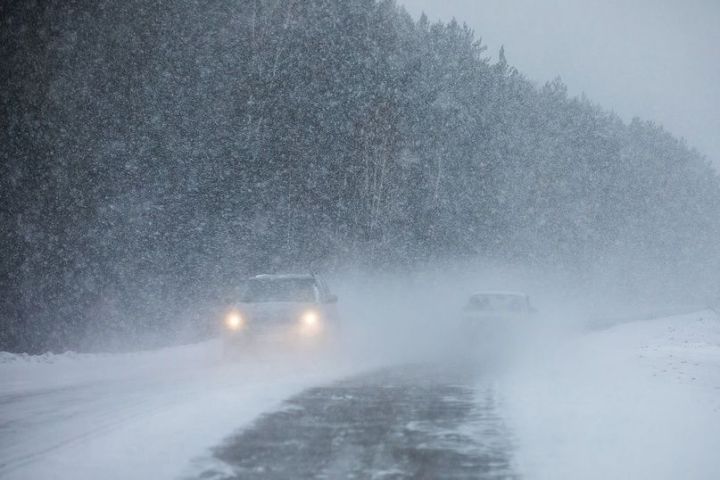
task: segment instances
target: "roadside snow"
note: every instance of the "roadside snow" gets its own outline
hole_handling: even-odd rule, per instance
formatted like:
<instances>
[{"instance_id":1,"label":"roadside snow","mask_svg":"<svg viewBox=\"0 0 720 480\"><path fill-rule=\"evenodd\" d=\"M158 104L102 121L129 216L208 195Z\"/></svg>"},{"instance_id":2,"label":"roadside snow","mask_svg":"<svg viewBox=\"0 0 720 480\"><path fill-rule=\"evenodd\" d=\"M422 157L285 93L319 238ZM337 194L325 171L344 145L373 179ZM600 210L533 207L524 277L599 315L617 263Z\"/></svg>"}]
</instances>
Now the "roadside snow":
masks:
<instances>
[{"instance_id":1,"label":"roadside snow","mask_svg":"<svg viewBox=\"0 0 720 480\"><path fill-rule=\"evenodd\" d=\"M532 349L507 374L500 383L504 399L505 416L516 436L516 466L525 478L536 479L680 479L720 479L720 339L720 320L714 311L701 311L696 313L624 324L601 331L558 339Z\"/></svg>"},{"instance_id":2,"label":"roadside snow","mask_svg":"<svg viewBox=\"0 0 720 480\"><path fill-rule=\"evenodd\" d=\"M360 370L360 365L325 356L266 353L247 355L232 362L222 361L218 342L205 343L141 353L113 355L83 355L79 354L47 355L39 357L4 354L0 357L0 479L110 479L151 478L155 480L177 478L193 470L193 462L228 435L265 411L276 407L286 398L309 386L323 383Z\"/></svg>"}]
</instances>

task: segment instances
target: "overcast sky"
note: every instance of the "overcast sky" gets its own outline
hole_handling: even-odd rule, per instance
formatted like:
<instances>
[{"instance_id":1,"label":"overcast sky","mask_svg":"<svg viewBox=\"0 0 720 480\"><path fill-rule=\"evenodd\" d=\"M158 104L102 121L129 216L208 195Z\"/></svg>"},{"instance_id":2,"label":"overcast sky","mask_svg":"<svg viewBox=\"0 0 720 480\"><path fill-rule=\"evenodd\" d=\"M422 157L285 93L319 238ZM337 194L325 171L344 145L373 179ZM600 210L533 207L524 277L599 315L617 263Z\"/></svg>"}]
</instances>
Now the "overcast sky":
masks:
<instances>
[{"instance_id":1,"label":"overcast sky","mask_svg":"<svg viewBox=\"0 0 720 480\"><path fill-rule=\"evenodd\" d=\"M656 121L678 136L682 136L720 168L720 0L397 0L416 18L423 10L431 20L448 20L454 17L472 27L495 59L499 47L504 44L508 61L533 81L541 83L560 75L572 94L586 93L591 100L617 112L627 121L635 116Z\"/></svg>"}]
</instances>

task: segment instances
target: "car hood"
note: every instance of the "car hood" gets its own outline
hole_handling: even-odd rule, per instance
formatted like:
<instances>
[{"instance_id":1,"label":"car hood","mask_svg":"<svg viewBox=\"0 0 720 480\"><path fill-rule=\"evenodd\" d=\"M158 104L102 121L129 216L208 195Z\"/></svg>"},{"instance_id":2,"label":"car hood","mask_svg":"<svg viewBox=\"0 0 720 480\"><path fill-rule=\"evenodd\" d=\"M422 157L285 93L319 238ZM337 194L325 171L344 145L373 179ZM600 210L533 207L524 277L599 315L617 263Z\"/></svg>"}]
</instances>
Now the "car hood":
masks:
<instances>
[{"instance_id":1,"label":"car hood","mask_svg":"<svg viewBox=\"0 0 720 480\"><path fill-rule=\"evenodd\" d=\"M522 313L493 311L491 312L465 312L464 315L467 318L475 320L493 321L508 320L521 320L527 317Z\"/></svg>"},{"instance_id":2,"label":"car hood","mask_svg":"<svg viewBox=\"0 0 720 480\"><path fill-rule=\"evenodd\" d=\"M292 318L297 318L304 310L318 306L312 303L294 302L265 302L263 303L243 303L238 305L239 310L252 320Z\"/></svg>"}]
</instances>

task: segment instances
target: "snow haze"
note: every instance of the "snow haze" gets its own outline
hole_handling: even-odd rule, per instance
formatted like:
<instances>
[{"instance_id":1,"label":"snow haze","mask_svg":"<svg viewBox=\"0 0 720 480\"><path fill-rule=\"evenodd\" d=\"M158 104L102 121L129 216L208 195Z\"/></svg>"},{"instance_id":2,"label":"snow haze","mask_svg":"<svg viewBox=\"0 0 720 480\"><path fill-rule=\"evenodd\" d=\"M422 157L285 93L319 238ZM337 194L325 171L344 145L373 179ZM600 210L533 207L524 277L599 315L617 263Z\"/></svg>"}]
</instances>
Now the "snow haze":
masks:
<instances>
[{"instance_id":1,"label":"snow haze","mask_svg":"<svg viewBox=\"0 0 720 480\"><path fill-rule=\"evenodd\" d=\"M619 114L627 121L636 116L658 122L674 134L683 137L720 169L720 27L720 2L713 0L634 0L630 1L576 0L537 1L533 0L405 0L400 2L416 18L424 11L431 21L456 19L469 25L489 48L489 54L496 56L500 46L504 45L509 62L535 82L544 83L560 76L567 85L571 94L586 94L590 99Z\"/></svg>"},{"instance_id":2,"label":"snow haze","mask_svg":"<svg viewBox=\"0 0 720 480\"><path fill-rule=\"evenodd\" d=\"M473 478L710 480L720 478L720 168L720 32L720 1L436 0L97 1L87 2L3 2L0 7L0 479L244 480Z\"/></svg>"}]
</instances>

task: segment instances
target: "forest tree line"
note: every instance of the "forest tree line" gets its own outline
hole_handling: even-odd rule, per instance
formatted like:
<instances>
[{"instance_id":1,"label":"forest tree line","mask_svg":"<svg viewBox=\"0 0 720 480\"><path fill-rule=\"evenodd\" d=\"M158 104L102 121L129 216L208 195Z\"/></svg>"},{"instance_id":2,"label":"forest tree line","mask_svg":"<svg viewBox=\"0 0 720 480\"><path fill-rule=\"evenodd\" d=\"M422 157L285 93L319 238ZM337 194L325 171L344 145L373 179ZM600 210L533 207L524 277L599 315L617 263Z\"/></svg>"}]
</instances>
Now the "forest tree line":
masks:
<instances>
[{"instance_id":1,"label":"forest tree line","mask_svg":"<svg viewBox=\"0 0 720 480\"><path fill-rule=\"evenodd\" d=\"M431 23L424 17L415 20L391 0L113 1L15 2L0 5L1 110L0 233L0 350L32 352L81 348L86 337L162 331L199 303L214 303L220 289L260 271L327 270L352 263L364 268L403 268L434 261L486 258L536 266L562 266L581 275L610 270L629 290L651 280L672 296L718 294L720 258L720 182L706 158L655 124L637 119L628 123L584 98L571 98L559 79L538 87L509 65L502 50L495 61L471 29L457 22Z\"/></svg>"}]
</instances>

